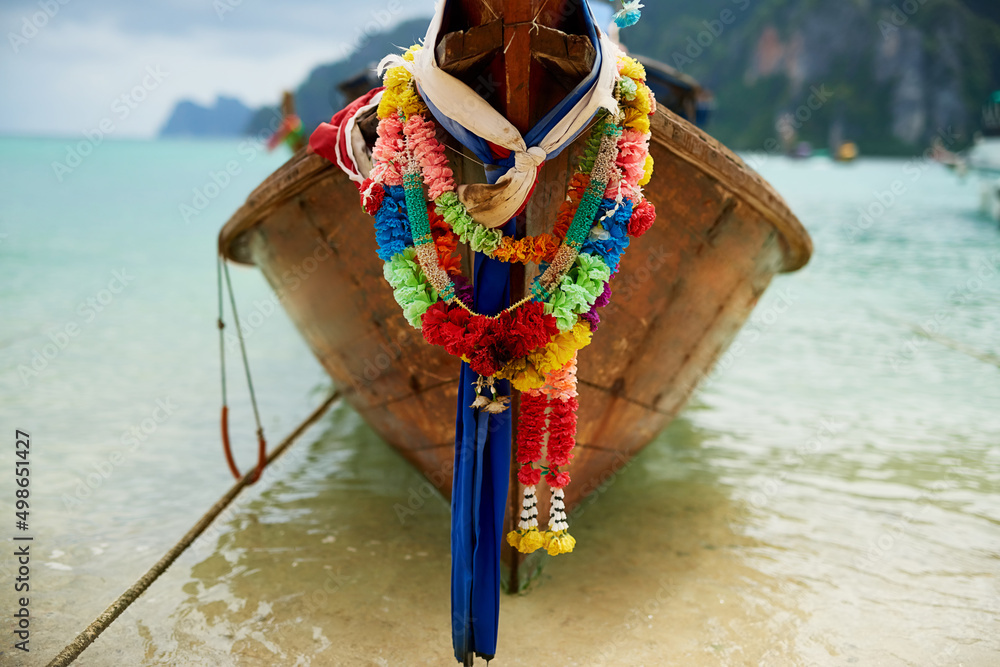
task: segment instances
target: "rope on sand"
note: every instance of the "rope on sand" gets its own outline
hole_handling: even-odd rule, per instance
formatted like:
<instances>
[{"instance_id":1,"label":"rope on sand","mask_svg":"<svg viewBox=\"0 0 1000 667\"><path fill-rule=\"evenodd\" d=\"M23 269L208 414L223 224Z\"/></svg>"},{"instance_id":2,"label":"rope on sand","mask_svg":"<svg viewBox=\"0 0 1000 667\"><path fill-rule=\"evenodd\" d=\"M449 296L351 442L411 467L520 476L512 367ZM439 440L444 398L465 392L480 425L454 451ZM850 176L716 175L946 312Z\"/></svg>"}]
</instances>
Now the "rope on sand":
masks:
<instances>
[{"instance_id":1,"label":"rope on sand","mask_svg":"<svg viewBox=\"0 0 1000 667\"><path fill-rule=\"evenodd\" d=\"M163 557L116 600L50 662L47 667L62 667L71 663L139 597L186 550L231 503L243 489L251 484L259 471L255 468L248 472L232 486L186 534ZM276 459L310 426L320 418L323 414L341 395L339 391L335 391L286 438L266 459L264 466L268 465Z\"/></svg>"}]
</instances>

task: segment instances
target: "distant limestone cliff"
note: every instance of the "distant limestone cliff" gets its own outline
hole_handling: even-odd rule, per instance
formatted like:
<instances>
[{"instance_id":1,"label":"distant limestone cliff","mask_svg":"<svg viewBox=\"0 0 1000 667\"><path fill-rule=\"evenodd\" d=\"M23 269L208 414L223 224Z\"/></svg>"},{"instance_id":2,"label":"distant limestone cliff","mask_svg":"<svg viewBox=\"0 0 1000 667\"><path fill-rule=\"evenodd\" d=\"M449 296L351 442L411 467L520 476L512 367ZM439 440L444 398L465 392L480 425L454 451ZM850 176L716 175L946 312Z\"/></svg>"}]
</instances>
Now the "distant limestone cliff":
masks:
<instances>
[{"instance_id":1,"label":"distant limestone cliff","mask_svg":"<svg viewBox=\"0 0 1000 667\"><path fill-rule=\"evenodd\" d=\"M668 2L646 2L639 23L620 32L628 50L663 62L695 77L716 96L716 107L706 130L736 151L771 151L787 128L819 148L845 141L857 142L863 154L901 155L922 152L937 136L952 150L966 146L981 125L983 107L992 92L1000 88L1000 0L672 0ZM295 92L297 109L308 134L348 102L337 86L372 70L384 55L410 45L425 35L427 19L416 19L365 40L348 58L316 67ZM221 99L212 110L182 102L164 129L163 136L212 136L267 133L275 128L281 91L275 91L275 105L251 112L234 100Z\"/></svg>"},{"instance_id":2,"label":"distant limestone cliff","mask_svg":"<svg viewBox=\"0 0 1000 667\"><path fill-rule=\"evenodd\" d=\"M367 74L371 76L374 84L374 70L380 60L390 52L401 53L399 46L406 48L416 43L425 35L430 17L405 22L383 34L376 34L367 39L348 57L339 61L321 65L313 69L307 78L295 91L296 110L303 123L308 136L320 123L330 120L331 116L352 100L346 100L337 86L346 81ZM275 96L275 105L257 110L245 131L249 134L258 135L262 132L273 131L281 95L279 90Z\"/></svg>"},{"instance_id":3,"label":"distant limestone cliff","mask_svg":"<svg viewBox=\"0 0 1000 667\"><path fill-rule=\"evenodd\" d=\"M966 145L981 125L982 108L992 91L1000 87L1000 3L996 0L676 0L646 3L641 22L621 33L629 49L659 60L697 78L716 95L717 107L708 131L736 150L768 150L779 136L779 121L794 128L798 137L822 148L846 139L858 143L863 154L913 154L924 149L937 136L952 148Z\"/></svg>"},{"instance_id":4,"label":"distant limestone cliff","mask_svg":"<svg viewBox=\"0 0 1000 667\"><path fill-rule=\"evenodd\" d=\"M177 104L168 120L159 133L161 137L234 137L243 135L254 111L237 99L220 96L212 107L205 107L190 101L182 101Z\"/></svg>"}]
</instances>

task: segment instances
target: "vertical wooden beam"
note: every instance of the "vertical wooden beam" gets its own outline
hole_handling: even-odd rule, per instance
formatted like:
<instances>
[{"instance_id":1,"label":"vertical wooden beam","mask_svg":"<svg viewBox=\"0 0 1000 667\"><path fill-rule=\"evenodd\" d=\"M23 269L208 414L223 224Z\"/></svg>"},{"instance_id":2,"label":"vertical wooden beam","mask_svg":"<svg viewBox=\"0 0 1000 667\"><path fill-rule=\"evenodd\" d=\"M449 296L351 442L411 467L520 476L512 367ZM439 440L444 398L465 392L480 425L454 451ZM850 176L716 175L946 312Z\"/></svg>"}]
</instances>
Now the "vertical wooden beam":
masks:
<instances>
[{"instance_id":1,"label":"vertical wooden beam","mask_svg":"<svg viewBox=\"0 0 1000 667\"><path fill-rule=\"evenodd\" d=\"M504 48L506 95L505 114L508 120L524 135L530 128L530 111L531 107L530 74L532 62L531 53L531 22L534 17L534 2L530 0L510 0L505 3L503 18L504 22Z\"/></svg>"},{"instance_id":2,"label":"vertical wooden beam","mask_svg":"<svg viewBox=\"0 0 1000 667\"><path fill-rule=\"evenodd\" d=\"M530 88L532 60L531 53L531 22L537 9L534 5L538 4L543 0L506 0L503 7L503 32L505 85L504 116L524 135L530 129L532 96ZM520 410L519 395L514 395L511 404L512 434L514 439L511 450L511 478L510 488L514 491L508 501L509 526L505 526L505 531L515 529L521 509L520 488L517 477L516 442L517 426ZM522 299L525 292L524 266L516 263L511 265L510 280L510 291L512 304ZM511 548L508 592L517 593L520 587L520 564L523 556ZM527 229L526 213L522 213L516 220L516 238L524 238Z\"/></svg>"}]
</instances>

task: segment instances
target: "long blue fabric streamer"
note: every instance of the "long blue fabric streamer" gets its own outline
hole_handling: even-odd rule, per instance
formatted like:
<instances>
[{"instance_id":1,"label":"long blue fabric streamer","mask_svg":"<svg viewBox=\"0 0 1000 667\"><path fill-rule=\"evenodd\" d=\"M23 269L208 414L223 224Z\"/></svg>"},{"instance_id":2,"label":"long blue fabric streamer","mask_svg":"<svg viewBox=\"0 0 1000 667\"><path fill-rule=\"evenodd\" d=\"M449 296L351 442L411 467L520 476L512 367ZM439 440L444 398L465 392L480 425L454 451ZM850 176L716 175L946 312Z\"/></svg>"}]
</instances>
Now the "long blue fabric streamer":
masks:
<instances>
[{"instance_id":1,"label":"long blue fabric streamer","mask_svg":"<svg viewBox=\"0 0 1000 667\"><path fill-rule=\"evenodd\" d=\"M452 499L451 549L452 553L452 627L455 658L461 663L472 653L491 659L496 653L500 595L500 550L510 471L512 426L510 409L495 415L469 407L477 397L473 386L479 376L462 362L458 397ZM477 313L492 315L500 312L510 305L510 266L476 252L474 266L474 305ZM598 54L591 74L530 130L524 139L528 147L536 145L595 84L603 57L592 14L584 1L586 28ZM487 142L442 114L425 95L424 100L438 123L485 164L488 183L493 183L513 165L513 156L501 159L494 156ZM500 395L511 395L509 381L496 381L495 388ZM503 228L504 234L514 236L516 224L513 218ZM569 140L547 157L552 158L573 140Z\"/></svg>"}]
</instances>

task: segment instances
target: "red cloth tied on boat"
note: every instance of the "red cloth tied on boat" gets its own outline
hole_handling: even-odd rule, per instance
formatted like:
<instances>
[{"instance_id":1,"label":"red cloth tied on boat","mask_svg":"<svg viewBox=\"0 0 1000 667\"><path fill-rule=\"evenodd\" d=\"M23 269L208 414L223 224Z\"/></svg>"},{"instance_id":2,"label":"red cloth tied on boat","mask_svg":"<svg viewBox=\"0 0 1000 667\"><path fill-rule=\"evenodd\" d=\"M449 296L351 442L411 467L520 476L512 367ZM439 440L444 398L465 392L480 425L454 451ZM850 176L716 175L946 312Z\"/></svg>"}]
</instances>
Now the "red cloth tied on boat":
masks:
<instances>
[{"instance_id":1,"label":"red cloth tied on boat","mask_svg":"<svg viewBox=\"0 0 1000 667\"><path fill-rule=\"evenodd\" d=\"M353 156L350 128L354 125L350 122L362 111L373 104L373 98L384 90L384 87L378 87L365 94L334 115L329 123L321 123L309 138L309 145L311 150L337 165L351 178L359 189L365 176L360 172Z\"/></svg>"}]
</instances>

